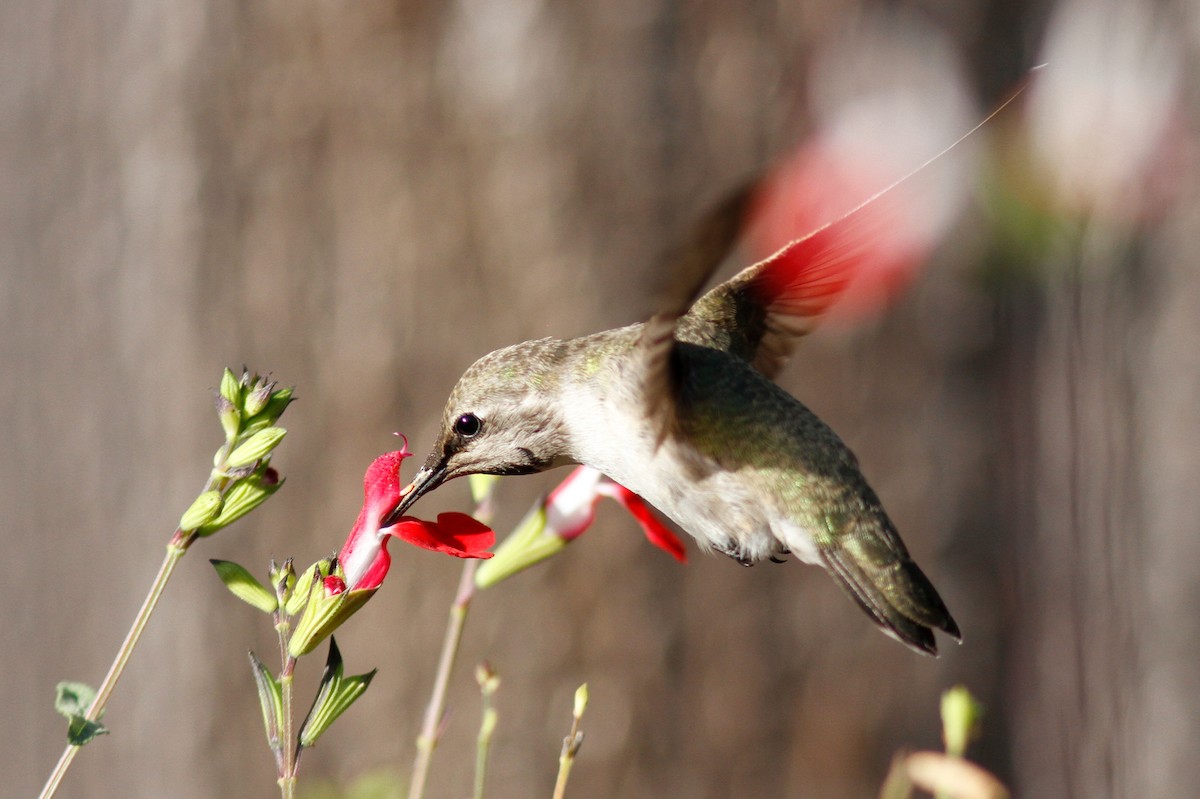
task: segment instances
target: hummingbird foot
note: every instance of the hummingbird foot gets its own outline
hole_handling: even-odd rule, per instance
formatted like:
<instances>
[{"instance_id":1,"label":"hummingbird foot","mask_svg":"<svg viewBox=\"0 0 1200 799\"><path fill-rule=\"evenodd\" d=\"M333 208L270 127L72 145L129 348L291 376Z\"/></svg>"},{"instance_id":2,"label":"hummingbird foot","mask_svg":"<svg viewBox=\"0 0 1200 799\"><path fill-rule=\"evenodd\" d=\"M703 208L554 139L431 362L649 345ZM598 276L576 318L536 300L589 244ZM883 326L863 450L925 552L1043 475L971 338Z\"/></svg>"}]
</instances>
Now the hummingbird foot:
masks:
<instances>
[{"instance_id":1,"label":"hummingbird foot","mask_svg":"<svg viewBox=\"0 0 1200 799\"><path fill-rule=\"evenodd\" d=\"M751 567L756 564L756 559L750 556L736 543L731 539L727 539L723 545L714 545L714 548L719 552L729 557L735 561L740 565L746 567Z\"/></svg>"}]
</instances>

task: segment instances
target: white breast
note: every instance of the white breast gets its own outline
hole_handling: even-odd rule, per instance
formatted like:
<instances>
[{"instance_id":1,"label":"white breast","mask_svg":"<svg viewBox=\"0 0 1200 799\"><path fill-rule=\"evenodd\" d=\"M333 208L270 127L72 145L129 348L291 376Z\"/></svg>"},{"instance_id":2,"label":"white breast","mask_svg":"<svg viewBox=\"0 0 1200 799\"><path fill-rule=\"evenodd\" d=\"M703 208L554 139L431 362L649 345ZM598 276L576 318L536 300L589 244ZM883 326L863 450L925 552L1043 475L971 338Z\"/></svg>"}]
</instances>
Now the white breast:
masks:
<instances>
[{"instance_id":1,"label":"white breast","mask_svg":"<svg viewBox=\"0 0 1200 799\"><path fill-rule=\"evenodd\" d=\"M723 471L681 442L669 438L657 447L651 426L639 423L644 418L639 401L622 391L600 392L577 386L565 392L566 407L571 408L569 424L575 459L600 471L648 501L696 539L700 546L724 551L734 544L744 556L756 561L777 554L785 547L806 562L820 562L812 536L781 514L781 509L748 487L748 474ZM692 468L684 468L683 463L697 464Z\"/></svg>"}]
</instances>

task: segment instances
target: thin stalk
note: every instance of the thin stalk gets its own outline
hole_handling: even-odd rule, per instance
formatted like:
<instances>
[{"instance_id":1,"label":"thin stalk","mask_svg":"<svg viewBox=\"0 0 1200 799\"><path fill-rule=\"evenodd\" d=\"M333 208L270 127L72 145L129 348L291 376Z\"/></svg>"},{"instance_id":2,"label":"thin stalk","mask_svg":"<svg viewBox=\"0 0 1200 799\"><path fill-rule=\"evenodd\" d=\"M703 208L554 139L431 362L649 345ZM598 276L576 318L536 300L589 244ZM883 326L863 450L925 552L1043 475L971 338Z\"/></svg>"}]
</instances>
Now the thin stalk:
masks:
<instances>
[{"instance_id":1,"label":"thin stalk","mask_svg":"<svg viewBox=\"0 0 1200 799\"><path fill-rule=\"evenodd\" d=\"M588 703L588 685L584 683L578 687L575 693L572 715L572 724L568 736L564 738L559 763L559 768L553 798L558 799L563 799L570 772L576 755L582 744L584 736L580 729L580 723Z\"/></svg>"},{"instance_id":2,"label":"thin stalk","mask_svg":"<svg viewBox=\"0 0 1200 799\"><path fill-rule=\"evenodd\" d=\"M564 740L559 762L559 768L553 795L553 799L563 799L572 766L577 752L582 742L582 735L579 730L580 717L576 716L573 721L570 733Z\"/></svg>"},{"instance_id":3,"label":"thin stalk","mask_svg":"<svg viewBox=\"0 0 1200 799\"><path fill-rule=\"evenodd\" d=\"M283 747L283 770L278 780L282 799L294 799L296 784L297 756L297 738L293 728L293 675L296 662L296 658L288 657L280 677L281 694L283 715L280 734Z\"/></svg>"},{"instance_id":4,"label":"thin stalk","mask_svg":"<svg viewBox=\"0 0 1200 799\"><path fill-rule=\"evenodd\" d=\"M177 531L167 549L167 554L113 662L85 716L87 720L94 721L98 719L123 672L151 616L174 569L193 539ZM53 796L75 756L81 747L69 744L63 752L42 790L38 799L48 799Z\"/></svg>"},{"instance_id":5,"label":"thin stalk","mask_svg":"<svg viewBox=\"0 0 1200 799\"><path fill-rule=\"evenodd\" d=\"M473 799L483 799L485 786L488 760L492 738L498 721L498 714L492 700L499 684L499 679L486 663L480 665L477 670L477 678L480 684L482 703L482 717L477 742Z\"/></svg>"},{"instance_id":6,"label":"thin stalk","mask_svg":"<svg viewBox=\"0 0 1200 799\"><path fill-rule=\"evenodd\" d=\"M464 565L455 599L451 607L432 693L424 715L422 727L417 740L417 751L413 767L408 799L422 799L433 753L441 734L441 722L445 709L446 692L461 640L470 603L475 593L474 575L479 561L469 558Z\"/></svg>"}]
</instances>

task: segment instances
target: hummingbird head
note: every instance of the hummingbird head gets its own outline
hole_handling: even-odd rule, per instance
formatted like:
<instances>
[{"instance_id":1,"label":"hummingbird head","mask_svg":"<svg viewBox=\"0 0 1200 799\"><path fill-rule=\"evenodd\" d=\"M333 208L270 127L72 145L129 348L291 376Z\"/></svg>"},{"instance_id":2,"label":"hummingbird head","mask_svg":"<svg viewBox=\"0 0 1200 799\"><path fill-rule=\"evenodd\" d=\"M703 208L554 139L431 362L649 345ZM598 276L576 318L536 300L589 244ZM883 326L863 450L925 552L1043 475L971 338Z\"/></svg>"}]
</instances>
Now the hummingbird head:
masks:
<instances>
[{"instance_id":1,"label":"hummingbird head","mask_svg":"<svg viewBox=\"0 0 1200 799\"><path fill-rule=\"evenodd\" d=\"M560 358L562 341L545 339L506 347L482 357L465 372L450 395L444 411L438 441L396 509L384 520L384 526L393 523L420 497L450 479L472 474L517 475L535 473L570 462L565 424L555 398L559 377L555 368Z\"/></svg>"}]
</instances>

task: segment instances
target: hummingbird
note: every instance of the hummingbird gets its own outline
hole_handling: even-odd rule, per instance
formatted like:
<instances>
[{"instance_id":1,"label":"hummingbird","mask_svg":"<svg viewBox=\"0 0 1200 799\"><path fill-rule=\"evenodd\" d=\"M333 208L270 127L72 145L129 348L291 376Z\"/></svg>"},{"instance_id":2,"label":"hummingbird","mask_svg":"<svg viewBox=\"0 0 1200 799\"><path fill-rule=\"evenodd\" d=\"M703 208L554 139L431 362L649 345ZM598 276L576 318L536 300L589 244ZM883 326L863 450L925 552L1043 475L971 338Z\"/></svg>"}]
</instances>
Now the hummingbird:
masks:
<instances>
[{"instance_id":1,"label":"hummingbird","mask_svg":"<svg viewBox=\"0 0 1200 799\"><path fill-rule=\"evenodd\" d=\"M961 641L960 631L932 583L915 563L850 449L813 411L773 381L793 347L840 292L857 255L866 217L857 211L795 242L695 299L705 283L736 245L755 196L755 183L748 183L705 216L671 259L659 312L644 322L571 339L543 338L508 346L483 356L465 371L447 400L436 444L384 525L403 515L412 503L448 480L470 474L524 475L574 463L592 467L644 498L694 538L702 549L724 553L745 566L790 555L823 568L882 631L922 654L937 655L935 628Z\"/></svg>"}]
</instances>

